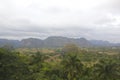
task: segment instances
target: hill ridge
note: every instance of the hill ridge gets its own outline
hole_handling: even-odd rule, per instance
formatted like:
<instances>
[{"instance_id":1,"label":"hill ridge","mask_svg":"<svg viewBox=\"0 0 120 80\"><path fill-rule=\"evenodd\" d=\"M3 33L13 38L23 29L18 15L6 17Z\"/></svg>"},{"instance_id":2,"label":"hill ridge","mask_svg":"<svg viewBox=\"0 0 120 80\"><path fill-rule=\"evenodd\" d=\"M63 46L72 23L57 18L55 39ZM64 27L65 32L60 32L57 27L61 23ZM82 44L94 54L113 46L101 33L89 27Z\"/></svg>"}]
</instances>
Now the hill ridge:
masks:
<instances>
[{"instance_id":1,"label":"hill ridge","mask_svg":"<svg viewBox=\"0 0 120 80\"><path fill-rule=\"evenodd\" d=\"M109 41L97 40L87 40L87 39L83 37L79 38L72 38L60 36L51 36L43 40L38 38L30 38L22 39L21 41L17 40L0 39L0 47L4 46L5 45L10 45L15 47L19 47L34 48L55 48L62 47L67 44L75 44L80 47L107 47L116 46L120 46L120 44L118 43L110 43Z\"/></svg>"}]
</instances>

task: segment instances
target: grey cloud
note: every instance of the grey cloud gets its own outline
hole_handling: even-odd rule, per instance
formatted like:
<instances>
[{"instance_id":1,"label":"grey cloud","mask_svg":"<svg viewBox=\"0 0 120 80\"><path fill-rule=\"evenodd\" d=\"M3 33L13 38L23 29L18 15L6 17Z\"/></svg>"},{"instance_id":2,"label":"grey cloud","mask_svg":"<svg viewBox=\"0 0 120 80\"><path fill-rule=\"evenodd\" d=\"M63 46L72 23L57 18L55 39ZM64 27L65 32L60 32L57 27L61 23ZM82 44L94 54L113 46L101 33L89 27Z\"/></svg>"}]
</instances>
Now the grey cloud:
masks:
<instances>
[{"instance_id":1,"label":"grey cloud","mask_svg":"<svg viewBox=\"0 0 120 80\"><path fill-rule=\"evenodd\" d=\"M120 0L104 0L106 1L101 7L101 5L95 8L101 11L103 11L107 13L118 14L120 13Z\"/></svg>"},{"instance_id":2,"label":"grey cloud","mask_svg":"<svg viewBox=\"0 0 120 80\"><path fill-rule=\"evenodd\" d=\"M61 0L57 2L57 0L10 0L0 0L0 37L11 38L17 38L21 39L26 37L30 37L45 38L49 36L56 36L75 37L84 37L90 39L102 39L107 40L120 42L120 36L119 38L120 32L119 33L120 27L120 18L119 20L120 16L120 2L119 0L98 0L98 5L96 7L95 4L97 1L93 0L91 0L92 2L93 3L88 3L91 5L87 5L89 4L86 2L90 2L90 0L71 0L72 1L65 0ZM103 2L99 4L100 1L104 1Z\"/></svg>"},{"instance_id":3,"label":"grey cloud","mask_svg":"<svg viewBox=\"0 0 120 80\"><path fill-rule=\"evenodd\" d=\"M116 20L116 19L111 17L108 15L104 16L102 16L99 20L95 21L95 24L102 25L106 24L104 25L109 24L110 24L117 21Z\"/></svg>"},{"instance_id":4,"label":"grey cloud","mask_svg":"<svg viewBox=\"0 0 120 80\"><path fill-rule=\"evenodd\" d=\"M88 36L84 36L89 33L87 32L91 32L92 29L85 28L81 27L82 28L78 27L72 27L58 28L53 28L55 27L51 28L39 27L39 26L35 28L34 25L33 27L29 27L29 29L24 30L26 29L13 29L15 28L11 29L6 29L8 30L5 29L1 30L0 35L1 36L7 36L5 37L10 36L11 36L11 35L15 37L19 37L17 36L21 37L19 38L27 36L28 37L33 36L34 37L41 38L45 38L51 36L58 36L73 37L83 37L81 36L90 37Z\"/></svg>"},{"instance_id":5,"label":"grey cloud","mask_svg":"<svg viewBox=\"0 0 120 80\"><path fill-rule=\"evenodd\" d=\"M120 0L111 0L107 6L106 4L107 9L111 11L113 13L118 13L119 12L120 14Z\"/></svg>"}]
</instances>

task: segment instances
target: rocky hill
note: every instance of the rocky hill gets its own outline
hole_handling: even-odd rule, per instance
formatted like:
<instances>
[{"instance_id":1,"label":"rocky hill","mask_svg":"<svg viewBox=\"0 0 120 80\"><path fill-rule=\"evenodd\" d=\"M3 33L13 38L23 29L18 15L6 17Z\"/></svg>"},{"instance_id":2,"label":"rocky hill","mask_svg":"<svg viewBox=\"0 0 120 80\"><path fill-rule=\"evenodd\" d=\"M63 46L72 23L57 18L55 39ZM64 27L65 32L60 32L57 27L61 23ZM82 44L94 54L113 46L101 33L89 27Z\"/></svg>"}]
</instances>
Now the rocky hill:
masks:
<instances>
[{"instance_id":1,"label":"rocky hill","mask_svg":"<svg viewBox=\"0 0 120 80\"><path fill-rule=\"evenodd\" d=\"M88 40L84 38L80 38L74 39L76 38L70 38L58 36L51 36L53 37L49 37L43 40L35 38L31 38L20 40L22 41L14 40L0 39L0 47L7 45L10 45L14 47L19 47L34 48L55 48L62 47L67 44L72 44L70 43L75 44L80 47L95 47L97 46L102 47L106 46L104 47L115 46L120 46L120 44L116 44L108 42L109 41L95 40Z\"/></svg>"}]
</instances>

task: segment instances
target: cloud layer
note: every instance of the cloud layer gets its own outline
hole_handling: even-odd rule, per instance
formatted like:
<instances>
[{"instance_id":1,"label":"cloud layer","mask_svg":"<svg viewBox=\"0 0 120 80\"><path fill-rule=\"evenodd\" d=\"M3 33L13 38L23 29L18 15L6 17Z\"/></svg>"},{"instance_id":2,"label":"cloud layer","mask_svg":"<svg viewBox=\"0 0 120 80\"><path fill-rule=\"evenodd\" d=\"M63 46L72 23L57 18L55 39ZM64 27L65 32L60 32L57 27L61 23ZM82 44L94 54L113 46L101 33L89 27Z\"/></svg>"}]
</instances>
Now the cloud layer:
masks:
<instances>
[{"instance_id":1,"label":"cloud layer","mask_svg":"<svg viewBox=\"0 0 120 80\"><path fill-rule=\"evenodd\" d=\"M88 39L97 39L106 40L114 42L120 42L120 36L119 38L120 32L120 0L0 0L0 37L2 38L15 39L20 39L30 37L45 38L49 36L56 36L77 37L84 37Z\"/></svg>"}]
</instances>

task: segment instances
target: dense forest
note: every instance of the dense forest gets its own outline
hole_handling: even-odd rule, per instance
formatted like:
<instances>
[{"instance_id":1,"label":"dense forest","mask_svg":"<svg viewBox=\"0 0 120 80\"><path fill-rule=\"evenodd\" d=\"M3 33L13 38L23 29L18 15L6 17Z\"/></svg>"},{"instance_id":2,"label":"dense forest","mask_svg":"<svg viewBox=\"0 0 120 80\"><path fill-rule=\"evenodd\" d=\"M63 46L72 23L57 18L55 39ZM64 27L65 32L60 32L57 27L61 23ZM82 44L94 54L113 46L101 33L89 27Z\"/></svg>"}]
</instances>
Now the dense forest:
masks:
<instances>
[{"instance_id":1,"label":"dense forest","mask_svg":"<svg viewBox=\"0 0 120 80\"><path fill-rule=\"evenodd\" d=\"M32 52L27 52L23 51L20 49L16 49L0 48L0 80L120 80L120 53L119 49L100 48L96 48L90 49L77 47L76 45L72 44L68 44L62 48L56 49L48 49L48 51L47 52L37 49ZM30 49L28 50L32 50L34 49ZM111 53L113 54L108 54Z\"/></svg>"}]
</instances>

